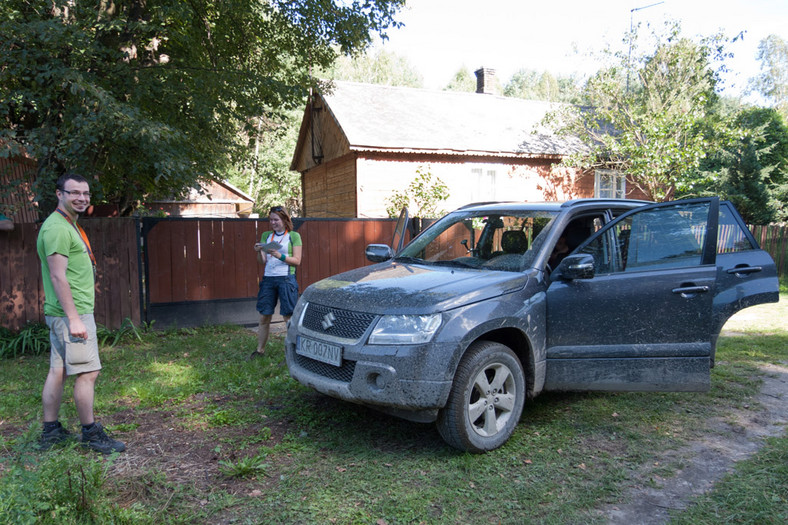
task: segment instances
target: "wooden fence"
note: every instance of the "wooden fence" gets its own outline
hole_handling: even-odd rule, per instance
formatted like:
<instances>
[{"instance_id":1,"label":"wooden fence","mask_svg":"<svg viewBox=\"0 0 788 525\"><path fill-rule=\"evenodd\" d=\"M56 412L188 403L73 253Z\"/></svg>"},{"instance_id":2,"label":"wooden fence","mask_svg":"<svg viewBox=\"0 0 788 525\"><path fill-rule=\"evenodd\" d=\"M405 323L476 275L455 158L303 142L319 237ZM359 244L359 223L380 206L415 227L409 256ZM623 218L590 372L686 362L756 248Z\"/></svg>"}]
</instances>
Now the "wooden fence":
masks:
<instances>
[{"instance_id":1,"label":"wooden fence","mask_svg":"<svg viewBox=\"0 0 788 525\"><path fill-rule=\"evenodd\" d=\"M141 296L137 231L137 221L133 219L83 219L79 222L84 228L90 240L97 263L96 302L95 313L97 323L114 328L120 327L126 317L136 324L141 322ZM41 268L36 249L36 242L40 224L32 223L20 223L10 232L0 232L0 325L16 331L29 322L43 322L44 317L43 310L44 294L41 279Z\"/></svg>"},{"instance_id":2,"label":"wooden fence","mask_svg":"<svg viewBox=\"0 0 788 525\"><path fill-rule=\"evenodd\" d=\"M244 322L243 316L256 316L253 305L260 273L252 247L268 227L267 220L243 219L84 219L80 221L86 230L97 258L96 318L99 323L110 328L118 328L127 317L134 323L163 319L157 326L168 326L169 320L176 323L185 318L192 324L215 322ZM364 255L365 245L372 243L390 243L396 221L387 219L298 219L295 227L304 240L303 261L297 272L300 290L321 279L340 272L369 264ZM39 224L17 224L13 232L0 232L0 326L17 330L29 322L43 322L43 293L36 241ZM775 259L781 279L788 276L788 225L751 226L758 243Z\"/></svg>"},{"instance_id":3,"label":"wooden fence","mask_svg":"<svg viewBox=\"0 0 788 525\"><path fill-rule=\"evenodd\" d=\"M199 324L203 322L244 322L244 316L256 317L254 306L261 269L256 260L253 245L268 228L268 220L242 219L219 219L207 220L183 218L103 219L81 218L80 223L85 228L97 259L96 307L95 312L97 322L109 328L119 328L126 317L136 324L159 320L157 326L164 327L176 322L187 324ZM303 262L297 273L300 289L330 275L368 264L364 254L365 245L372 243L390 243L396 221L387 219L299 219L294 222L304 241ZM30 322L42 322L44 296L36 247L39 223L18 223L12 232L0 232L0 326L16 331Z\"/></svg>"},{"instance_id":4,"label":"wooden fence","mask_svg":"<svg viewBox=\"0 0 788 525\"><path fill-rule=\"evenodd\" d=\"M232 322L240 324L256 324L258 317L255 308L259 280L262 276L262 268L257 262L253 246L269 228L267 219L162 219L144 218L143 223L143 239L147 274L146 319L161 326ZM300 290L321 279L337 273L369 264L364 253L366 245L372 243L390 243L396 221L388 219L296 219L294 224L303 241L302 263L296 273Z\"/></svg>"},{"instance_id":5,"label":"wooden fence","mask_svg":"<svg viewBox=\"0 0 788 525\"><path fill-rule=\"evenodd\" d=\"M148 302L163 303L256 297L262 267L257 263L253 246L269 228L267 220L242 219L152 219L144 218L143 222L149 283ZM304 242L302 264L296 269L300 290L321 279L339 272L369 264L364 253L366 245L372 243L390 243L396 221L385 219L301 219L294 222L297 231Z\"/></svg>"},{"instance_id":6,"label":"wooden fence","mask_svg":"<svg viewBox=\"0 0 788 525\"><path fill-rule=\"evenodd\" d=\"M788 277L788 224L771 224L762 226L756 225L751 225L749 227L762 249L768 252L774 260L777 267L777 273L783 281Z\"/></svg>"}]
</instances>

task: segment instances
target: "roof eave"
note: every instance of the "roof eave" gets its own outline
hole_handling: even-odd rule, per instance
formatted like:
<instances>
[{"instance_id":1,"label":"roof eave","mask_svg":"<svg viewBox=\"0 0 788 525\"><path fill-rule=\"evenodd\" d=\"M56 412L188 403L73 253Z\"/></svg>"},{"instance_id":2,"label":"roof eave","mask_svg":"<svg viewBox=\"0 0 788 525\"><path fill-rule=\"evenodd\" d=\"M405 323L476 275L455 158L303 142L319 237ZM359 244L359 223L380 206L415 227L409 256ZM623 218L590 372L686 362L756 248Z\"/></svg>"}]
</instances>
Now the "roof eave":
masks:
<instances>
[{"instance_id":1,"label":"roof eave","mask_svg":"<svg viewBox=\"0 0 788 525\"><path fill-rule=\"evenodd\" d=\"M562 160L566 155L558 153L534 153L524 152L502 151L469 150L447 149L405 148L391 147L369 146L351 145L350 150L354 152L365 153L385 153L427 155L466 156L482 157L511 158L513 157L530 159L537 158L556 160Z\"/></svg>"}]
</instances>

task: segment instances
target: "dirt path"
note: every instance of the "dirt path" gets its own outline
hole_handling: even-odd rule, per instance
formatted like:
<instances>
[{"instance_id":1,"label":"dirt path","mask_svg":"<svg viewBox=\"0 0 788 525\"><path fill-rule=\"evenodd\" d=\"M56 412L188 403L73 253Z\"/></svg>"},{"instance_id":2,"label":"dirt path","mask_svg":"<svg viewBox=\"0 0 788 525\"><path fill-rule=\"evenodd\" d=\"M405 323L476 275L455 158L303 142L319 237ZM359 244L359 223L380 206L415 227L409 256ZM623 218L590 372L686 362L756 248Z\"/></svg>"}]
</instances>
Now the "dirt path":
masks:
<instances>
[{"instance_id":1,"label":"dirt path","mask_svg":"<svg viewBox=\"0 0 788 525\"><path fill-rule=\"evenodd\" d=\"M788 420L788 366L767 365L762 367L765 374L760 395L756 398L760 406L733 412L724 418L715 418L710 421L711 429L703 439L693 442L678 450L672 451L658 459L661 466L677 463L683 466L671 478L663 478L653 473L654 466L645 467L632 481L622 500L630 503L601 507L597 512L611 524L629 525L634 524L652 525L668 523L670 510L686 509L694 498L712 489L714 484L734 468L734 464L753 455L762 445L764 438L784 434Z\"/></svg>"}]
</instances>

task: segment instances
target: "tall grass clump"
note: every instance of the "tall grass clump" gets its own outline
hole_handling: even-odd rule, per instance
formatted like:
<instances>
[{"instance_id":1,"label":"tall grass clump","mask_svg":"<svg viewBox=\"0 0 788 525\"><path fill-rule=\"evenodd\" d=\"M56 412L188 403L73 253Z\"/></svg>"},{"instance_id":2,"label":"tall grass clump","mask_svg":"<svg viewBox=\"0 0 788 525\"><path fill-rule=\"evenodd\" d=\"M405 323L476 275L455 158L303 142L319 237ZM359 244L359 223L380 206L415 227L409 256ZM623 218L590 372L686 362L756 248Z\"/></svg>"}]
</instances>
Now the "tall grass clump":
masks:
<instances>
[{"instance_id":1,"label":"tall grass clump","mask_svg":"<svg viewBox=\"0 0 788 525\"><path fill-rule=\"evenodd\" d=\"M36 453L28 449L1 460L0 469L4 473L0 478L0 523L20 525L35 524L102 524L106 523L123 524L152 523L149 513L122 508L111 501L106 490L107 473L112 464L112 457L106 459L83 453L73 447L45 453Z\"/></svg>"}]
</instances>

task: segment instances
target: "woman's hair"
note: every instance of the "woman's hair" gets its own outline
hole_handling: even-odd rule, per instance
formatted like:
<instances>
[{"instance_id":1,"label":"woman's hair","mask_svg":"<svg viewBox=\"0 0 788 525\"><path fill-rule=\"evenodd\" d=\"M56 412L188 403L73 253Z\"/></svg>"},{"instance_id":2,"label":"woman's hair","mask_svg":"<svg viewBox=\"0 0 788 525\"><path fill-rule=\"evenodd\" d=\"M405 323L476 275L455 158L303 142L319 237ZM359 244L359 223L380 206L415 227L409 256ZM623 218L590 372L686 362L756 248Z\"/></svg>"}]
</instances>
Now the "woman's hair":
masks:
<instances>
[{"instance_id":1,"label":"woman's hair","mask_svg":"<svg viewBox=\"0 0 788 525\"><path fill-rule=\"evenodd\" d=\"M281 206L275 206L270 209L270 213L274 213L274 214L278 215L283 222L285 226L286 231L293 231L293 224L291 219L285 208Z\"/></svg>"}]
</instances>

